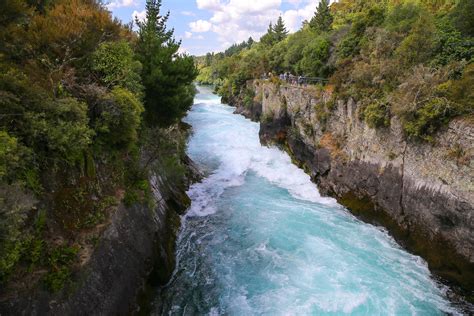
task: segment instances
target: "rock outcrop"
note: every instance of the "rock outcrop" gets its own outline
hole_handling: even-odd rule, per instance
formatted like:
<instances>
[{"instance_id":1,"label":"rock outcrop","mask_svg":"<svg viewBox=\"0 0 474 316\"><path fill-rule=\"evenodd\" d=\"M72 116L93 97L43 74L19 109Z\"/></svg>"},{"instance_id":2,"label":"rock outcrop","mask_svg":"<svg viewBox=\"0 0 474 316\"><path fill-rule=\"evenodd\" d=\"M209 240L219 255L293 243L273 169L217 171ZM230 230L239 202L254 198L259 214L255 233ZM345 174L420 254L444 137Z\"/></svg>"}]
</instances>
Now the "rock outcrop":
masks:
<instances>
[{"instance_id":1,"label":"rock outcrop","mask_svg":"<svg viewBox=\"0 0 474 316\"><path fill-rule=\"evenodd\" d=\"M455 283L470 291L474 289L474 126L472 121L460 119L452 121L447 128L438 134L434 144L407 141L403 134L400 122L396 117L392 118L390 128L376 129L370 128L360 117L360 105L352 99L345 101L333 99L330 87L323 89L274 84L267 81L248 82L246 89L253 89L256 95L253 106L246 106L238 99L230 104L237 106L237 111L255 120L258 116L261 123L260 137L263 144L277 143L287 150L298 164L306 170L317 184L322 194L333 196L362 219L387 227L394 237L411 251L424 257L435 274Z\"/></svg>"},{"instance_id":2,"label":"rock outcrop","mask_svg":"<svg viewBox=\"0 0 474 316\"><path fill-rule=\"evenodd\" d=\"M114 211L105 230L97 242L97 246L86 264L74 275L74 287L53 295L39 287L31 293L24 293L0 303L0 315L129 315L138 308L137 299L151 276L159 283L165 283L172 274L175 264L175 241L180 225L180 215L184 213L191 202L185 191L189 185L200 177L194 164L188 157L184 157L184 164L189 168L183 185L178 187L167 179L161 176L159 168L152 173L149 180L153 192L154 206L138 204L128 207L122 204Z\"/></svg>"}]
</instances>

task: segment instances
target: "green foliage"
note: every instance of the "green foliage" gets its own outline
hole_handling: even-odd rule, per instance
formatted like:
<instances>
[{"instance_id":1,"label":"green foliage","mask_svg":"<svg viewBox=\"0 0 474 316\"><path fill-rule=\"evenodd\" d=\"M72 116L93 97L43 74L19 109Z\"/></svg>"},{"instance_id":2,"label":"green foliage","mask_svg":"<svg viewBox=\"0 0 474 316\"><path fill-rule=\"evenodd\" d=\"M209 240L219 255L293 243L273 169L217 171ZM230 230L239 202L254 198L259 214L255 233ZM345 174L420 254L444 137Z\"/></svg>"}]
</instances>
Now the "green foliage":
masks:
<instances>
[{"instance_id":1,"label":"green foliage","mask_svg":"<svg viewBox=\"0 0 474 316\"><path fill-rule=\"evenodd\" d=\"M474 65L470 64L465 69L462 78L455 80L446 81L447 74L440 70L434 70L427 68L417 67L411 76L407 78L407 82L401 86L393 95L394 108L397 114L401 119L403 128L407 136L411 138L432 141L434 135L440 128L444 126L453 118L460 115L472 115L474 108L474 104L472 100L473 94L471 87L474 82Z\"/></svg>"},{"instance_id":2,"label":"green foliage","mask_svg":"<svg viewBox=\"0 0 474 316\"><path fill-rule=\"evenodd\" d=\"M312 42L314 37L314 33L309 29L304 29L297 32L292 36L288 38L287 45L287 50L284 56L284 69L290 70L293 74L299 73L299 63L304 57L303 53L308 43ZM312 51L309 48L308 51Z\"/></svg>"},{"instance_id":3,"label":"green foliage","mask_svg":"<svg viewBox=\"0 0 474 316\"><path fill-rule=\"evenodd\" d=\"M214 83L213 76L212 68L208 66L209 67L203 67L199 69L199 74L196 78L196 81L201 84L208 84L206 85L212 84Z\"/></svg>"},{"instance_id":4,"label":"green foliage","mask_svg":"<svg viewBox=\"0 0 474 316\"><path fill-rule=\"evenodd\" d=\"M43 277L43 281L47 289L52 292L57 292L62 289L67 285L71 283L71 268L70 266L75 259L78 252L78 248L74 247L60 246L60 247L53 249L48 259L50 268L50 271Z\"/></svg>"},{"instance_id":5,"label":"green foliage","mask_svg":"<svg viewBox=\"0 0 474 316\"><path fill-rule=\"evenodd\" d=\"M317 36L312 39L305 47L302 52L303 56L299 63L298 68L298 72L307 75L305 76L321 77L325 77L328 75L328 71L327 62L329 57L330 47L330 43L327 38L321 36Z\"/></svg>"},{"instance_id":6,"label":"green foliage","mask_svg":"<svg viewBox=\"0 0 474 316\"><path fill-rule=\"evenodd\" d=\"M195 90L192 82L196 75L196 69L192 58L178 53L179 43L174 40L172 31L166 29L167 16L160 16L161 1L147 1L147 22L138 22L138 33L113 18L100 0L9 0L2 2L0 12L0 288L13 281L20 292L26 280L37 280L30 275L44 275L43 283L50 291L58 291L70 282L78 248L70 246L82 239L76 235L105 221L110 208L121 202L114 197L129 187L139 193L139 202L147 202L151 192L148 183L148 169L140 165L141 150L151 139L141 139L143 128L142 115L151 124L167 125L178 121L192 103ZM183 149L179 146L180 154L163 150L161 160L177 161L178 167L184 170L178 159ZM43 212L36 211L38 204L48 208ZM174 137L167 134L155 134L154 137ZM252 46L254 40L249 40L245 45ZM64 241L58 249L57 240ZM182 170L178 170L177 177L182 176ZM28 284L33 289L36 284Z\"/></svg>"},{"instance_id":7,"label":"green foliage","mask_svg":"<svg viewBox=\"0 0 474 316\"><path fill-rule=\"evenodd\" d=\"M398 3L394 6L388 10L388 13L384 23L387 30L394 32L403 34L407 34L412 28L414 23L416 23L423 14L422 8L415 2L409 1L405 2Z\"/></svg>"},{"instance_id":8,"label":"green foliage","mask_svg":"<svg viewBox=\"0 0 474 316\"><path fill-rule=\"evenodd\" d=\"M364 111L364 117L366 122L369 127L373 128L388 127L390 124L390 108L388 104L383 102L376 102L378 103L373 103L367 106Z\"/></svg>"},{"instance_id":9,"label":"green foliage","mask_svg":"<svg viewBox=\"0 0 474 316\"><path fill-rule=\"evenodd\" d=\"M288 32L281 16L280 15L277 21L274 26L272 23L270 23L266 34L261 38L261 42L266 45L268 46L272 46L280 42L286 38L288 34Z\"/></svg>"},{"instance_id":10,"label":"green foliage","mask_svg":"<svg viewBox=\"0 0 474 316\"><path fill-rule=\"evenodd\" d=\"M30 124L27 131L32 135L36 148L40 149L40 145L48 156L67 163L74 163L81 159L83 152L91 143L91 139L94 133L90 128L88 124L89 120L87 111L88 109L86 104L73 98L66 98L50 101L44 105L44 112L36 113L29 113L25 115Z\"/></svg>"},{"instance_id":11,"label":"green foliage","mask_svg":"<svg viewBox=\"0 0 474 316\"><path fill-rule=\"evenodd\" d=\"M129 44L125 40L114 42L103 42L93 54L93 63L92 68L98 75L103 84L109 87L119 86L128 90L137 95L141 95L143 89L140 76L142 65L134 59L134 54Z\"/></svg>"},{"instance_id":12,"label":"green foliage","mask_svg":"<svg viewBox=\"0 0 474 316\"><path fill-rule=\"evenodd\" d=\"M474 89L471 88L474 87L474 63L471 63L464 68L461 78L455 80L451 80L442 85L437 87L437 91L440 96L445 97L454 104L456 115L470 115L474 114Z\"/></svg>"},{"instance_id":13,"label":"green foliage","mask_svg":"<svg viewBox=\"0 0 474 316\"><path fill-rule=\"evenodd\" d=\"M54 293L59 291L64 288L67 284L71 282L71 271L69 267L65 266L61 266L53 271L49 272L43 279L46 288L50 291Z\"/></svg>"},{"instance_id":14,"label":"green foliage","mask_svg":"<svg viewBox=\"0 0 474 316\"><path fill-rule=\"evenodd\" d=\"M433 52L435 29L434 23L428 13L423 13L413 24L413 26L407 36L400 44L395 53L400 60L401 63L406 67L414 66L430 59Z\"/></svg>"},{"instance_id":15,"label":"green foliage","mask_svg":"<svg viewBox=\"0 0 474 316\"><path fill-rule=\"evenodd\" d=\"M17 265L22 259L27 258L29 262L37 262L42 254L42 248L43 242L39 239L35 239L35 236L39 235L44 227L44 213L40 212L36 220L34 231L25 233L23 231L27 215L28 203L18 202L18 198L28 199L28 197L19 187L7 189L10 196L0 199L0 285L5 284L8 279L14 271ZM33 248L33 240L37 240Z\"/></svg>"},{"instance_id":16,"label":"green foliage","mask_svg":"<svg viewBox=\"0 0 474 316\"><path fill-rule=\"evenodd\" d=\"M145 105L147 122L151 125L159 124L165 126L178 121L192 105L194 91L191 87L193 81L197 75L197 71L193 58L178 53L180 43L173 38L173 30L167 30L166 25L169 15L160 16L161 0L147 0L146 7L147 17L145 22L137 21L138 28L137 57L143 66L142 71L143 84L145 88Z\"/></svg>"},{"instance_id":17,"label":"green foliage","mask_svg":"<svg viewBox=\"0 0 474 316\"><path fill-rule=\"evenodd\" d=\"M251 36L247 41L243 41L243 42L239 44L235 44L231 45L228 49L225 50L224 55L227 56L231 56L239 53L245 49L250 48L251 48L254 42L254 41ZM212 58L212 54L211 56L207 55L206 58L206 66L210 66Z\"/></svg>"},{"instance_id":18,"label":"green foliage","mask_svg":"<svg viewBox=\"0 0 474 316\"><path fill-rule=\"evenodd\" d=\"M286 38L288 34L288 32L281 16L279 16L276 23L273 28L274 36L274 38L276 42L279 42Z\"/></svg>"},{"instance_id":19,"label":"green foliage","mask_svg":"<svg viewBox=\"0 0 474 316\"><path fill-rule=\"evenodd\" d=\"M463 35L467 36L474 37L474 2L470 0L460 0L450 15L453 20L454 24Z\"/></svg>"},{"instance_id":20,"label":"green foliage","mask_svg":"<svg viewBox=\"0 0 474 316\"><path fill-rule=\"evenodd\" d=\"M141 122L141 115L144 110L143 106L138 98L131 92L123 88L115 87L100 104L100 115L96 127L99 142L104 146L112 146L112 148L120 149L124 148L129 149L137 143L138 137L138 132Z\"/></svg>"},{"instance_id":21,"label":"green foliage","mask_svg":"<svg viewBox=\"0 0 474 316\"><path fill-rule=\"evenodd\" d=\"M252 104L253 106L255 96L255 92L251 89L246 89L245 91L243 100L244 104L247 108L251 108Z\"/></svg>"},{"instance_id":22,"label":"green foliage","mask_svg":"<svg viewBox=\"0 0 474 316\"><path fill-rule=\"evenodd\" d=\"M433 65L438 66L444 66L456 61L469 60L474 57L474 39L469 39L463 38L461 32L456 29L452 21L446 17L436 20L436 31L434 43L433 42L434 50L433 55L435 56L432 62Z\"/></svg>"},{"instance_id":23,"label":"green foliage","mask_svg":"<svg viewBox=\"0 0 474 316\"><path fill-rule=\"evenodd\" d=\"M442 98L435 98L428 101L415 111L406 114L403 121L403 127L404 131L408 137L416 139L421 139L429 141L433 140L433 135L437 130L448 122L450 117L454 114L454 109L448 101Z\"/></svg>"},{"instance_id":24,"label":"green foliage","mask_svg":"<svg viewBox=\"0 0 474 316\"><path fill-rule=\"evenodd\" d=\"M383 23L386 13L384 7L381 5L375 5L370 7L365 11L359 12L354 15L350 30L346 36L342 40L339 44L337 50L338 54L341 58L345 58L353 56L359 54L362 43L367 39L364 36L366 30L370 27L374 27L378 26Z\"/></svg>"},{"instance_id":25,"label":"green foliage","mask_svg":"<svg viewBox=\"0 0 474 316\"><path fill-rule=\"evenodd\" d=\"M268 46L271 46L275 44L275 36L272 23L270 23L268 28L266 34L263 35L260 42Z\"/></svg>"},{"instance_id":26,"label":"green foliage","mask_svg":"<svg viewBox=\"0 0 474 316\"><path fill-rule=\"evenodd\" d=\"M20 156L18 153L18 143L16 138L12 137L5 131L0 131L0 179L6 176L8 170L11 170L16 165L20 162Z\"/></svg>"},{"instance_id":27,"label":"green foliage","mask_svg":"<svg viewBox=\"0 0 474 316\"><path fill-rule=\"evenodd\" d=\"M313 17L310 21L309 24L312 29L318 32L327 32L331 30L332 26L333 18L330 11L329 5L329 1L327 0L321 0L318 5L318 7Z\"/></svg>"},{"instance_id":28,"label":"green foliage","mask_svg":"<svg viewBox=\"0 0 474 316\"><path fill-rule=\"evenodd\" d=\"M288 41L281 41L272 47L268 54L269 68L273 70L277 73L281 73L285 71L286 69L285 63L285 59L286 53L288 49Z\"/></svg>"},{"instance_id":29,"label":"green foliage","mask_svg":"<svg viewBox=\"0 0 474 316\"><path fill-rule=\"evenodd\" d=\"M248 80L261 78L263 74L273 73L269 80L278 87L281 83L277 76L284 72L311 77L329 77L334 91L333 99L354 99L366 105L358 112L371 128L388 127L392 116L397 116L401 121L407 138L427 140L456 116L472 115L472 98L472 59L474 55L474 42L470 25L473 16L472 1L462 0L417 1L377 0L356 1L341 0L328 5L328 1L321 1L313 19L296 32L279 41L275 39L275 25L271 24L260 42L235 52L231 55L215 54L206 57L206 68L201 68L203 78L211 78L224 100L232 102L238 96L247 107L252 102L251 98L244 90ZM328 121L331 110L321 105L316 109L317 115L322 123Z\"/></svg>"}]
</instances>

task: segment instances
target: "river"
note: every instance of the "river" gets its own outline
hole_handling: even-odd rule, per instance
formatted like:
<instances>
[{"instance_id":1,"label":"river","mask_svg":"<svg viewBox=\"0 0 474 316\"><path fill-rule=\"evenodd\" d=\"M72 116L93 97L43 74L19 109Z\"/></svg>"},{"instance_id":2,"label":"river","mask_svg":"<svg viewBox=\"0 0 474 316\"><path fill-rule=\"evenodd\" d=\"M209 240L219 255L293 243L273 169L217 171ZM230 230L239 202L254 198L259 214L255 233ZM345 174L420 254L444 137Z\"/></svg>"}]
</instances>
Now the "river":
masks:
<instances>
[{"instance_id":1,"label":"river","mask_svg":"<svg viewBox=\"0 0 474 316\"><path fill-rule=\"evenodd\" d=\"M194 132L188 143L188 155L204 170L206 177L202 182L193 185L188 192L193 204L182 220L182 227L177 243L177 267L170 282L158 292L154 305L154 315L425 315L458 314L446 297L447 289L432 277L424 260L405 251L381 228L361 222L331 198L321 197L316 186L304 172L291 163L290 156L278 149L261 146L258 137L259 125L233 113L234 108L222 104L209 88L200 87L195 103L185 120L192 125Z\"/></svg>"}]
</instances>

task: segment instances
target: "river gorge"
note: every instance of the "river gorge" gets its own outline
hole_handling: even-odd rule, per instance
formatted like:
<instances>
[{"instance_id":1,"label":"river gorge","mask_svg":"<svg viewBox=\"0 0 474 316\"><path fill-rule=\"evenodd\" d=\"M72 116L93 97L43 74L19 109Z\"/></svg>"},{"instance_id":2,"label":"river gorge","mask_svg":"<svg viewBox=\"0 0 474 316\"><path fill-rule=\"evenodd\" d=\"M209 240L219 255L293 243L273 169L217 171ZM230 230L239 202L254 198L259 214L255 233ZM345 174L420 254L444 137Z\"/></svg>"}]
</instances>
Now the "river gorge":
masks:
<instances>
[{"instance_id":1,"label":"river gorge","mask_svg":"<svg viewBox=\"0 0 474 316\"><path fill-rule=\"evenodd\" d=\"M334 199L320 196L317 187L306 173L293 164L289 156L278 148L261 146L259 139L259 125L233 112L235 108L222 104L209 88L200 87L195 102L185 121L193 126L193 132L188 145L188 154L206 174L204 180L191 186L188 193L192 201L191 207L182 218L182 227L177 240L176 269L167 285L155 291L152 315L193 315L197 314L222 315L332 315L336 314L373 315L438 315L459 313L447 298L447 288L433 278L424 260L405 251L384 229L360 221Z\"/></svg>"}]
</instances>

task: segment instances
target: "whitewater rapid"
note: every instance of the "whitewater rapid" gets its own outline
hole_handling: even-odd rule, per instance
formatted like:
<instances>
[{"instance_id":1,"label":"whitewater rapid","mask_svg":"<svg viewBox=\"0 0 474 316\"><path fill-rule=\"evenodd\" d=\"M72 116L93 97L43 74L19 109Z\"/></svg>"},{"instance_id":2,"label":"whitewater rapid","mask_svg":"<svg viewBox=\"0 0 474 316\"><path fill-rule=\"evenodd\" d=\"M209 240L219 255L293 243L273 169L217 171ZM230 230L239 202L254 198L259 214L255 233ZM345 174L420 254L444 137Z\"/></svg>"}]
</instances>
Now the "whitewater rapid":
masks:
<instances>
[{"instance_id":1,"label":"whitewater rapid","mask_svg":"<svg viewBox=\"0 0 474 316\"><path fill-rule=\"evenodd\" d=\"M259 125L233 113L234 108L220 103L219 99L208 88L200 87L194 105L185 120L193 126L193 134L189 141L187 152L206 174L205 179L189 188L192 205L182 220L182 226L177 243L177 267L169 283L162 289L155 301L153 314L159 315L428 315L459 314L446 298L446 289L432 278L425 262L420 258L406 252L382 229L359 221L333 199L320 196L317 187L303 171L292 164L289 156L278 149L261 146L258 137Z\"/></svg>"}]
</instances>

